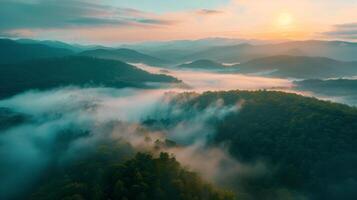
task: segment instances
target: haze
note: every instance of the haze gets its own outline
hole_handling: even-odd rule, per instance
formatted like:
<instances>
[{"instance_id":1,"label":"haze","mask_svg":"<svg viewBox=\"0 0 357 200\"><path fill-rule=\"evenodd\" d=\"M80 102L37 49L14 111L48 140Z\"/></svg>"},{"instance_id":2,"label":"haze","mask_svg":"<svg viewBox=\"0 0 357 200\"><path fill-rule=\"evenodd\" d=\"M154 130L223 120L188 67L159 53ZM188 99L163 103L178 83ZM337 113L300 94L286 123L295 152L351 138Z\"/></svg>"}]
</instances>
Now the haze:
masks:
<instances>
[{"instance_id":1,"label":"haze","mask_svg":"<svg viewBox=\"0 0 357 200\"><path fill-rule=\"evenodd\" d=\"M357 0L274 0L99 0L0 0L0 200L233 200L357 200Z\"/></svg>"}]
</instances>

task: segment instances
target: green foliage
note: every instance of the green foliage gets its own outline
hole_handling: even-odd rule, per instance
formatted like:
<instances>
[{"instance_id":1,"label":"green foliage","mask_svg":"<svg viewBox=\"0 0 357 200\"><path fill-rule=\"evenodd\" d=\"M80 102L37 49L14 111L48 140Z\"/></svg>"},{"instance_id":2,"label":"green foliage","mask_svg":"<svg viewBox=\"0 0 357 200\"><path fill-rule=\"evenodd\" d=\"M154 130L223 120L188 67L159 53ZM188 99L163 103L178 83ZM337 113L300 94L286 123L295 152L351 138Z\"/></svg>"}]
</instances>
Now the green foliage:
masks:
<instances>
[{"instance_id":1,"label":"green foliage","mask_svg":"<svg viewBox=\"0 0 357 200\"><path fill-rule=\"evenodd\" d=\"M331 195L339 196L343 193L333 188L344 187L344 183L348 180L351 187L357 176L357 109L348 106L300 96L295 94L288 94L281 92L258 91L254 92L242 91L231 91L227 92L207 92L188 101L184 106L188 109L193 106L202 110L220 99L227 105L233 105L239 102L243 102L241 108L238 112L230 114L222 120L218 121L216 125L216 134L211 143L229 146L229 150L238 160L248 163L252 163L258 160L269 163L274 174L266 180L266 185L262 179L250 180L245 183L252 194L262 194L270 187L283 187L311 195L318 199L332 199ZM356 193L351 191L352 192L344 196L356 197Z\"/></svg>"},{"instance_id":2,"label":"green foliage","mask_svg":"<svg viewBox=\"0 0 357 200\"><path fill-rule=\"evenodd\" d=\"M50 200L63 199L91 199L95 200L108 199L136 199L140 200L151 199L168 199L207 200L225 200L234 199L233 193L225 191L219 190L204 182L197 174L183 169L177 161L166 153L162 153L156 158L149 154L143 153L137 153L135 157L124 162L115 156L118 152L114 146L102 146L97 153L86 159L78 162L60 172L60 173L49 175L50 179L45 181L40 188L32 195L32 199L41 200L52 199Z\"/></svg>"}]
</instances>

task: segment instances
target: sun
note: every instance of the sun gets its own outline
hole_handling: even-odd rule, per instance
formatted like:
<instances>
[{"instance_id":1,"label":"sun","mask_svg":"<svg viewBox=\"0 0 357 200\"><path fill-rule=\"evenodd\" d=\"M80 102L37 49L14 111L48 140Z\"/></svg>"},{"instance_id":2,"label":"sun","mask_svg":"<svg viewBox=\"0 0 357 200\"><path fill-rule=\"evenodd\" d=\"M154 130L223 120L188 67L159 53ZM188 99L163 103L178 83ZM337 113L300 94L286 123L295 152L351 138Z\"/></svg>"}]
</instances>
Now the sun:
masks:
<instances>
[{"instance_id":1,"label":"sun","mask_svg":"<svg viewBox=\"0 0 357 200\"><path fill-rule=\"evenodd\" d=\"M287 27L292 25L294 20L292 15L289 13L283 12L285 13L280 13L277 19L277 24L282 27Z\"/></svg>"}]
</instances>

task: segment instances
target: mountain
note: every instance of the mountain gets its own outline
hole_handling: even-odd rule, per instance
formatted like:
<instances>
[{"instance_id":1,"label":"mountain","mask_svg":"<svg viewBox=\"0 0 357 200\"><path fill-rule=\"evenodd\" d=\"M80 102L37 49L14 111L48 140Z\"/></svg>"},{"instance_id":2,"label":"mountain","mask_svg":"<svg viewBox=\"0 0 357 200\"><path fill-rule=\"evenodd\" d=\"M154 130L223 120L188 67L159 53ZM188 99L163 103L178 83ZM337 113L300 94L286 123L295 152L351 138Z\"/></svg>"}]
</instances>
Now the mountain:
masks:
<instances>
[{"instance_id":1,"label":"mountain","mask_svg":"<svg viewBox=\"0 0 357 200\"><path fill-rule=\"evenodd\" d=\"M56 48L61 48L70 50L77 53L82 52L80 51L99 49L112 49L111 47L107 47L102 45L94 45L76 44L71 44L60 41L54 40L42 40L24 39L17 39L16 42L24 44L40 44Z\"/></svg>"},{"instance_id":2,"label":"mountain","mask_svg":"<svg viewBox=\"0 0 357 200\"><path fill-rule=\"evenodd\" d=\"M231 183L237 194L246 194L247 198L240 199L304 199L325 200L354 199L357 195L356 191L357 181L357 108L287 93L268 91L225 91L223 92L207 92L200 95L187 93L177 96L178 108L183 116L195 112L199 112L211 108L219 102L219 106L239 106L239 111L230 113L222 119L209 119L214 134L207 138L208 144L224 148L243 165L263 164L267 167L247 177L239 175L230 178L237 181ZM166 127L171 127L180 122L176 120L179 116L172 119L160 119L156 122Z\"/></svg>"},{"instance_id":3,"label":"mountain","mask_svg":"<svg viewBox=\"0 0 357 200\"><path fill-rule=\"evenodd\" d=\"M123 48L119 49L99 49L83 51L84 52L79 53L80 56L88 56L105 59L119 60L124 62L133 63L142 63L150 65L156 65L160 66L168 63L168 61L167 61L147 55L141 53L130 49L126 49Z\"/></svg>"},{"instance_id":4,"label":"mountain","mask_svg":"<svg viewBox=\"0 0 357 200\"><path fill-rule=\"evenodd\" d=\"M188 56L193 55L196 53L205 51L209 49L214 49L227 46L236 45L244 43L248 43L256 45L261 44L265 44L269 42L267 41L255 40L231 38L225 38L216 37L212 38L206 38L195 40L176 40L172 41L152 42L147 42L135 44L131 44L123 45L120 47L133 49L155 57L167 59L177 64L194 60L203 59L212 59L208 57L201 58L193 56L191 57Z\"/></svg>"},{"instance_id":5,"label":"mountain","mask_svg":"<svg viewBox=\"0 0 357 200\"><path fill-rule=\"evenodd\" d=\"M311 91L318 94L329 95L333 96L348 95L357 95L357 80L355 79L330 79L326 80L314 79L308 79L310 80L296 81L293 83L295 84L297 89Z\"/></svg>"},{"instance_id":6,"label":"mountain","mask_svg":"<svg viewBox=\"0 0 357 200\"><path fill-rule=\"evenodd\" d=\"M254 40L231 38L227 38L213 37L211 38L206 38L194 40L178 40L166 41L150 42L146 42L134 44L128 44L122 45L122 47L133 48L137 49L138 48L150 50L148 49L156 49L154 50L162 49L160 50L170 49L174 48L183 50L192 49L190 50L197 49L201 50L208 47L224 46L244 43L259 44L268 43L263 41L258 40Z\"/></svg>"},{"instance_id":7,"label":"mountain","mask_svg":"<svg viewBox=\"0 0 357 200\"><path fill-rule=\"evenodd\" d=\"M40 44L45 45L51 47L58 48L67 49L74 52L79 52L83 50L84 49L77 47L79 46L72 45L64 42L52 40L41 40L23 39L22 39L15 40L15 41L22 44Z\"/></svg>"},{"instance_id":8,"label":"mountain","mask_svg":"<svg viewBox=\"0 0 357 200\"><path fill-rule=\"evenodd\" d=\"M246 62L253 59L278 55L306 56L317 57L327 57L338 60L349 61L356 61L357 43L341 41L327 41L310 40L306 41L293 41L268 44L255 44L247 43L233 44L222 46L216 46L203 49L194 52L188 51L179 58L182 61L187 61L201 59L210 59L222 62L227 62L231 63L238 62Z\"/></svg>"},{"instance_id":9,"label":"mountain","mask_svg":"<svg viewBox=\"0 0 357 200\"><path fill-rule=\"evenodd\" d=\"M179 68L196 69L214 70L221 70L225 68L225 66L219 63L209 60L197 60L190 63L182 64L176 67Z\"/></svg>"},{"instance_id":10,"label":"mountain","mask_svg":"<svg viewBox=\"0 0 357 200\"><path fill-rule=\"evenodd\" d=\"M25 44L17 42L12 40L6 39L0 39L0 64L22 62L20 61L42 58L46 58L66 56L74 54L74 52L70 50L62 48L56 48L41 44Z\"/></svg>"},{"instance_id":11,"label":"mountain","mask_svg":"<svg viewBox=\"0 0 357 200\"><path fill-rule=\"evenodd\" d=\"M258 73L269 72L269 75L273 76L282 77L288 77L309 79L314 78L331 78L345 76L352 76L357 75L357 62L347 62L334 60L329 58L321 57L292 56L280 55L282 56L274 56L255 59L250 61L234 66L240 73Z\"/></svg>"},{"instance_id":12,"label":"mountain","mask_svg":"<svg viewBox=\"0 0 357 200\"><path fill-rule=\"evenodd\" d=\"M7 97L31 89L47 89L56 87L72 85L83 86L90 85L95 86L118 87L116 88L129 87L149 87L145 84L150 82L159 83L178 83L180 81L173 77L159 74L152 74L128 64L118 61L101 59L86 57L63 57L61 58L57 58L34 60L16 64L12 64L0 65L0 85L1 89L0 98Z\"/></svg>"}]
</instances>

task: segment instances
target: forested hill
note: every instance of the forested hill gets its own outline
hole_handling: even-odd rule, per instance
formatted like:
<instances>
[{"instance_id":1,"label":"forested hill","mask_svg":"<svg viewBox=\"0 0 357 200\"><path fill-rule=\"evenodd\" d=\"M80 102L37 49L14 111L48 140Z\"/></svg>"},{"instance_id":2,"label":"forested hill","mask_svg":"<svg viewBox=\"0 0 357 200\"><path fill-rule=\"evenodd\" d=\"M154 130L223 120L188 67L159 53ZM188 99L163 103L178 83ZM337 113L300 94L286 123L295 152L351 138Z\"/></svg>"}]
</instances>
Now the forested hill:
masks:
<instances>
[{"instance_id":1,"label":"forested hill","mask_svg":"<svg viewBox=\"0 0 357 200\"><path fill-rule=\"evenodd\" d=\"M182 199L187 200L233 200L234 196L231 192L220 190L202 180L197 174L182 168L175 158L170 157L167 153L162 153L157 157L144 153L139 153L133 158L126 160L128 150L122 150L127 147L107 144L108 145L102 145L91 155L74 163L63 169L54 170L45 177L39 186L34 187L34 191L30 198L34 200L63 200L61 199L90 200L119 199L126 200L136 199L141 200L149 199L162 200L178 200Z\"/></svg>"},{"instance_id":2,"label":"forested hill","mask_svg":"<svg viewBox=\"0 0 357 200\"><path fill-rule=\"evenodd\" d=\"M234 157L245 163L253 163L261 160L271 166L271 174L246 180L241 180L237 176L237 186L256 199L277 199L278 192L282 189L298 193L309 198L322 200L331 199L353 199L357 194L355 189L357 185L357 109L346 105L327 102L294 94L289 94L281 92L259 91L254 92L242 91L228 91L226 92L207 92L200 95L183 94L178 99L190 99L185 103L181 105L188 112L194 107L199 110L204 109L215 104L218 100L226 105L236 105L238 101L242 105L238 112L232 113L215 124L215 135L210 139L212 144L226 146ZM185 96L192 96L189 98L182 98Z\"/></svg>"},{"instance_id":3,"label":"forested hill","mask_svg":"<svg viewBox=\"0 0 357 200\"><path fill-rule=\"evenodd\" d=\"M163 83L178 83L180 81L173 77L166 75L156 74L152 74L128 64L118 61L101 59L86 57L79 57L71 56L68 57L44 59L28 61L16 64L12 64L0 65L0 98L7 97L31 89L48 89L63 86L75 85L76 86L100 86L120 88L125 87L147 87L146 82Z\"/></svg>"},{"instance_id":4,"label":"forested hill","mask_svg":"<svg viewBox=\"0 0 357 200\"><path fill-rule=\"evenodd\" d=\"M58 48L45 45L41 44L32 44L34 43L28 44L21 43L8 39L0 39L0 64L11 63L17 63L22 61L43 58L48 58L66 56L74 54L74 52L70 50L63 48Z\"/></svg>"}]
</instances>

